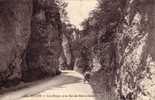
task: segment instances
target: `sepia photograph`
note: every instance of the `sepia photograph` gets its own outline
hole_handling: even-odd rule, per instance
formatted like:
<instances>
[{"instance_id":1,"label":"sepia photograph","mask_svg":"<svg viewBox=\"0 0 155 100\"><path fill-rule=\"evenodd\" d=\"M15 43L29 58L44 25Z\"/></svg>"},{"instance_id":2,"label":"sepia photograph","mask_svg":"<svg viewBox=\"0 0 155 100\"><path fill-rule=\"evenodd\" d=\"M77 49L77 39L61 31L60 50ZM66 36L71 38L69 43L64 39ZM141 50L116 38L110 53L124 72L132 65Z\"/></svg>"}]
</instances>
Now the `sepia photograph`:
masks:
<instances>
[{"instance_id":1,"label":"sepia photograph","mask_svg":"<svg viewBox=\"0 0 155 100\"><path fill-rule=\"evenodd\" d=\"M155 100L155 0L0 0L0 100Z\"/></svg>"}]
</instances>

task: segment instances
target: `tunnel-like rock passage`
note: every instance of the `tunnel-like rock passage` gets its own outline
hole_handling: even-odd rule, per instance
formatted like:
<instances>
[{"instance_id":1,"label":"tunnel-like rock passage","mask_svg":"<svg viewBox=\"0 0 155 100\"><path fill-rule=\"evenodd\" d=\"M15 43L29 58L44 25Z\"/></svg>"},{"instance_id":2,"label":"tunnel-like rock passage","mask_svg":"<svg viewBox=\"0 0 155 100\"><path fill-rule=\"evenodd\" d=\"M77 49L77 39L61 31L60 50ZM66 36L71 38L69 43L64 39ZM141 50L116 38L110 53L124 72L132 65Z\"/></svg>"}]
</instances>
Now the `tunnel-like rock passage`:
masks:
<instances>
[{"instance_id":1,"label":"tunnel-like rock passage","mask_svg":"<svg viewBox=\"0 0 155 100\"><path fill-rule=\"evenodd\" d=\"M60 73L58 59L64 50L64 56L68 55L67 62L69 62L69 69L74 69L83 73L88 72L92 73L89 84L91 85L94 92L103 92L112 95L108 100L154 100L155 84L155 46L155 0L98 0L99 4L91 13L88 19L84 20L82 24L84 30L73 29L71 24L67 24L61 20L62 15L59 13L65 9L59 8L55 0L0 0L0 87L6 86L4 87L14 86L21 81L31 81L50 76L54 76ZM106 97L106 95L102 95L102 99ZM72 33L72 31L75 35L76 39ZM92 84L97 83L95 86Z\"/></svg>"}]
</instances>

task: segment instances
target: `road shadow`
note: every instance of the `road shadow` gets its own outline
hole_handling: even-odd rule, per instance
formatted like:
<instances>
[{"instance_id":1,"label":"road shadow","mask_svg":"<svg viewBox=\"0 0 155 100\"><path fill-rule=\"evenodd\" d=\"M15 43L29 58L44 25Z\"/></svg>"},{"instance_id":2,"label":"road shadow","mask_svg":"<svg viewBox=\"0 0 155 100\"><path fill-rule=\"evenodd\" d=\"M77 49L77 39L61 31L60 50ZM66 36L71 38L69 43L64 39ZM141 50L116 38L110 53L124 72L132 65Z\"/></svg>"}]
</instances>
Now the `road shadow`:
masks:
<instances>
[{"instance_id":1,"label":"road shadow","mask_svg":"<svg viewBox=\"0 0 155 100\"><path fill-rule=\"evenodd\" d=\"M6 88L0 91L0 96L1 94L0 98L4 98L9 95L14 93L17 92L17 93L20 92L27 90L28 91L32 91L24 94L23 92L21 96L21 97L32 96L44 91L50 88L50 89L60 87L58 88L63 88L63 85L71 84L80 82L82 80L81 78L76 76L75 74L75 76L71 74L69 73L71 72L63 72L59 75L54 77L50 77L40 80L32 82L22 83L16 86L17 87L12 87L8 89ZM38 88L38 90L33 91L33 88ZM2 99L0 99L0 100L4 100Z\"/></svg>"},{"instance_id":2,"label":"road shadow","mask_svg":"<svg viewBox=\"0 0 155 100\"><path fill-rule=\"evenodd\" d=\"M108 74L110 75L104 74L108 72L106 72L103 70L99 70L95 72L94 73L91 77L89 83L91 86L95 95L95 100L117 100L117 99L114 92L114 87L112 85L113 80L112 75Z\"/></svg>"}]
</instances>

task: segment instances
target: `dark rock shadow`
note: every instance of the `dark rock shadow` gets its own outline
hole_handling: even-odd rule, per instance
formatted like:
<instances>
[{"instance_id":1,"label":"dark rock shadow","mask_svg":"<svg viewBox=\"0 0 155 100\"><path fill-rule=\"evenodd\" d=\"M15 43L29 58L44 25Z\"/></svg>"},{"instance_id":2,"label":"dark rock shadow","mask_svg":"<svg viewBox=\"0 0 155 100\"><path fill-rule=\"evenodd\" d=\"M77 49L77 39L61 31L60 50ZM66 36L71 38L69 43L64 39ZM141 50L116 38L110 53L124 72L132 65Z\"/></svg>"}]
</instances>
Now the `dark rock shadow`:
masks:
<instances>
[{"instance_id":1,"label":"dark rock shadow","mask_svg":"<svg viewBox=\"0 0 155 100\"><path fill-rule=\"evenodd\" d=\"M113 85L108 83L112 83L110 82L114 81L112 77L112 76L109 75L109 76L104 73L108 73L106 72L105 71L101 69L102 70L100 70L96 72L92 75L90 80L89 83L91 86L95 95L95 100L117 100L114 92L114 87L112 86Z\"/></svg>"},{"instance_id":2,"label":"dark rock shadow","mask_svg":"<svg viewBox=\"0 0 155 100\"><path fill-rule=\"evenodd\" d=\"M40 80L31 82L23 83L20 84L15 87L8 88L8 89L6 88L2 90L0 90L0 92L1 98L2 98L14 92L18 92L17 93L21 91L21 92L26 89L29 91L32 91L31 93L22 95L22 97L29 96L29 95L32 96L37 94L50 88L51 90L51 88L55 88L60 87L58 88L63 88L63 85L71 84L76 83L81 81L81 78L67 74L70 72L63 72L62 74L54 77L50 77ZM37 91L33 91L33 89L31 88L36 88L39 87Z\"/></svg>"}]
</instances>

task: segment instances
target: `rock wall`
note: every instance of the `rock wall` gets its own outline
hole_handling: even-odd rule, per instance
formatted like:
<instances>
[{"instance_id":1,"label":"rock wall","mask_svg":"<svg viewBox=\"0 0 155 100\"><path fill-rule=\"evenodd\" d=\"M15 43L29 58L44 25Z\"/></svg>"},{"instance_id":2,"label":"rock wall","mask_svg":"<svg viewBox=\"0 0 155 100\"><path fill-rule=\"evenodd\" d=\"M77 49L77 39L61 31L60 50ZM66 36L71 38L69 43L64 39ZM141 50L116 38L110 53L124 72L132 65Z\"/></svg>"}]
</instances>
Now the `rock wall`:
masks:
<instances>
[{"instance_id":1,"label":"rock wall","mask_svg":"<svg viewBox=\"0 0 155 100\"><path fill-rule=\"evenodd\" d=\"M155 50L154 46L155 40L154 42L155 22L155 10L154 12L155 6L155 2L152 0L135 0L129 1L127 0L124 9L124 22L120 24L117 28L116 40L117 42L117 51L116 51L118 55L117 58L119 64L118 71L118 75L117 79L118 83L117 82L118 87L118 91L122 100L154 100L155 98L154 92L155 90L154 82L155 78L154 71L155 73L154 60L154 54L155 54L154 50Z\"/></svg>"},{"instance_id":2,"label":"rock wall","mask_svg":"<svg viewBox=\"0 0 155 100\"><path fill-rule=\"evenodd\" d=\"M0 1L0 87L3 86L10 87L8 86L13 86L17 84L21 81L31 81L42 78L48 76L52 76L56 75L60 73L58 66L58 60L59 56L61 53L61 24L58 7L54 0L2 0L4 1Z\"/></svg>"},{"instance_id":3,"label":"rock wall","mask_svg":"<svg viewBox=\"0 0 155 100\"><path fill-rule=\"evenodd\" d=\"M9 81L14 80L14 81L21 78L22 72L21 74L21 70L22 54L23 54L28 42L30 36L31 30L31 24L32 8L32 4L31 0L27 1L28 0L6 0L0 2L0 85L2 85L8 83L9 83Z\"/></svg>"},{"instance_id":4,"label":"rock wall","mask_svg":"<svg viewBox=\"0 0 155 100\"><path fill-rule=\"evenodd\" d=\"M92 76L90 82L95 93L103 93L103 95L96 100L104 100L102 99L109 100L155 100L155 93L154 95L155 89L154 83L155 77L155 62L154 64L155 52L154 44L155 42L155 34L154 36L155 30L155 1L153 0L100 0L99 8L100 8L99 12L95 12L99 16L91 18L90 23L96 20L96 24L86 26L89 27L87 31L88 35L81 38L89 37L90 30L97 34L96 35L97 43L92 44L88 47L92 49L92 55L93 53L92 59L96 59L100 65L99 69L97 63L92 65L94 65L92 71ZM89 39L86 39L89 43L91 43ZM93 27L95 28L93 31ZM86 61L83 62L86 63Z\"/></svg>"},{"instance_id":5,"label":"rock wall","mask_svg":"<svg viewBox=\"0 0 155 100\"><path fill-rule=\"evenodd\" d=\"M25 58L25 62L23 72L23 79L26 81L38 79L38 77L40 78L48 76L53 76L59 74L60 72L58 67L59 63L58 59L62 51L61 42L61 23L60 19L59 10L57 6L53 0L43 0L37 1L39 0L34 0L33 5L33 13L31 27L31 36L30 38L28 47L26 51Z\"/></svg>"}]
</instances>

